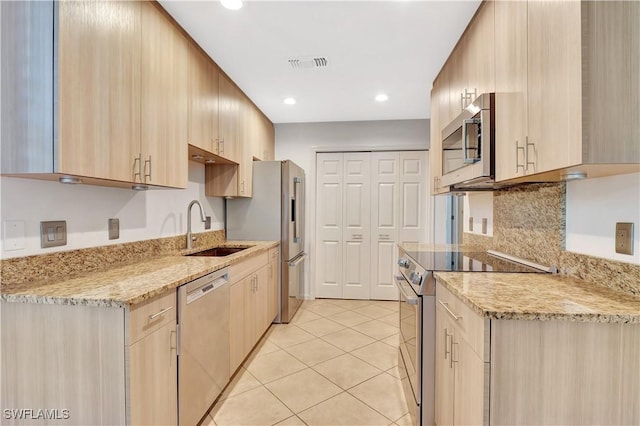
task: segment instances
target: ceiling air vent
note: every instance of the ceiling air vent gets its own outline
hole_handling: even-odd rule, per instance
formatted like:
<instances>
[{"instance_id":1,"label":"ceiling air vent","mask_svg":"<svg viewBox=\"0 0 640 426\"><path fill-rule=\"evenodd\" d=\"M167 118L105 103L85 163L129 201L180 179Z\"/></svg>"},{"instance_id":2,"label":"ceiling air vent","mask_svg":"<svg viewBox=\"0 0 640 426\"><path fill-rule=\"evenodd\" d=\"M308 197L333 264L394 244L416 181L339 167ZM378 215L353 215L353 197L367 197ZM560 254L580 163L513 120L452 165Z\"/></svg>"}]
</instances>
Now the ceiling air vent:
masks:
<instances>
[{"instance_id":1,"label":"ceiling air vent","mask_svg":"<svg viewBox=\"0 0 640 426\"><path fill-rule=\"evenodd\" d=\"M289 59L288 61L290 65L293 69L302 69L325 68L328 66L328 61L326 57L316 56L318 57L300 57Z\"/></svg>"}]
</instances>

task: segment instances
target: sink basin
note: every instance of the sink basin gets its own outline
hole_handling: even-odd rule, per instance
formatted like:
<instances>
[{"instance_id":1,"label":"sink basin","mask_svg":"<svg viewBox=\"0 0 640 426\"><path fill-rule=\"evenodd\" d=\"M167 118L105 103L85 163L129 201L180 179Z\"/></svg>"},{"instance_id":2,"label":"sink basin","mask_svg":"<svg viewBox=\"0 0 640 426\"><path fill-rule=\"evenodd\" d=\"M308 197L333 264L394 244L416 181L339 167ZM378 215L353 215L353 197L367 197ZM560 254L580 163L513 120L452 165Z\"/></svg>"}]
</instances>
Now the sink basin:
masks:
<instances>
[{"instance_id":1,"label":"sink basin","mask_svg":"<svg viewBox=\"0 0 640 426\"><path fill-rule=\"evenodd\" d=\"M228 256L235 253L242 251L253 246L238 246L236 247L216 247L206 250L186 255L189 256L200 256L221 257Z\"/></svg>"}]
</instances>

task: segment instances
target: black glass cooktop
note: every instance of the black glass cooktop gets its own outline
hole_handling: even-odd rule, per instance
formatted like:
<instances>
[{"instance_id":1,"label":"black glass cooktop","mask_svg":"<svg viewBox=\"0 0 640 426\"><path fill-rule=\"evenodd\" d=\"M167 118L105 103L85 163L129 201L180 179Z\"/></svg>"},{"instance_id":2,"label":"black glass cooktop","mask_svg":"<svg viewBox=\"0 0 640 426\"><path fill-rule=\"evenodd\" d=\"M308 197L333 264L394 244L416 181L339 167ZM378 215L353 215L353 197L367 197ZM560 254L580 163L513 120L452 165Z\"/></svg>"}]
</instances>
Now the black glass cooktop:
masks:
<instances>
[{"instance_id":1,"label":"black glass cooktop","mask_svg":"<svg viewBox=\"0 0 640 426\"><path fill-rule=\"evenodd\" d=\"M446 271L469 272L501 272L524 273L540 273L540 270L518 263L496 257L486 252L458 252L436 251L407 251L406 253L427 271Z\"/></svg>"}]
</instances>

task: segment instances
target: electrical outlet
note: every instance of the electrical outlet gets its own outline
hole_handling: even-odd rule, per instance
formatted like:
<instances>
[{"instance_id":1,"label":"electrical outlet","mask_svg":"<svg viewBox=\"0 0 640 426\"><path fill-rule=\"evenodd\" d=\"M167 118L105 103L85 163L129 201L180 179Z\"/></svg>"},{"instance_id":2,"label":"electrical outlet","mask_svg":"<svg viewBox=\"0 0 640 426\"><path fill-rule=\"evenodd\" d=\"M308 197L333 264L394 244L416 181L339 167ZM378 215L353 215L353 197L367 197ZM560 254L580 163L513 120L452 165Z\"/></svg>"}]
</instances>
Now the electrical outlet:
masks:
<instances>
[{"instance_id":1,"label":"electrical outlet","mask_svg":"<svg viewBox=\"0 0 640 426\"><path fill-rule=\"evenodd\" d=\"M111 240L115 239L119 239L119 219L115 218L111 218L109 219L108 220L108 227L109 239Z\"/></svg>"},{"instance_id":2,"label":"electrical outlet","mask_svg":"<svg viewBox=\"0 0 640 426\"><path fill-rule=\"evenodd\" d=\"M633 254L633 223L626 223L618 222L616 224L615 245L616 253L626 254L631 255Z\"/></svg>"},{"instance_id":3,"label":"electrical outlet","mask_svg":"<svg viewBox=\"0 0 640 426\"><path fill-rule=\"evenodd\" d=\"M204 229L207 230L211 229L211 216L205 216Z\"/></svg>"},{"instance_id":4,"label":"electrical outlet","mask_svg":"<svg viewBox=\"0 0 640 426\"><path fill-rule=\"evenodd\" d=\"M469 232L473 232L473 217L469 217L469 224L468 228Z\"/></svg>"},{"instance_id":5,"label":"electrical outlet","mask_svg":"<svg viewBox=\"0 0 640 426\"><path fill-rule=\"evenodd\" d=\"M25 221L15 220L6 220L4 223L4 245L3 247L5 251L17 250L21 250L26 248L26 225Z\"/></svg>"},{"instance_id":6,"label":"electrical outlet","mask_svg":"<svg viewBox=\"0 0 640 426\"><path fill-rule=\"evenodd\" d=\"M487 218L483 218L482 221L482 234L487 234L488 220Z\"/></svg>"}]
</instances>

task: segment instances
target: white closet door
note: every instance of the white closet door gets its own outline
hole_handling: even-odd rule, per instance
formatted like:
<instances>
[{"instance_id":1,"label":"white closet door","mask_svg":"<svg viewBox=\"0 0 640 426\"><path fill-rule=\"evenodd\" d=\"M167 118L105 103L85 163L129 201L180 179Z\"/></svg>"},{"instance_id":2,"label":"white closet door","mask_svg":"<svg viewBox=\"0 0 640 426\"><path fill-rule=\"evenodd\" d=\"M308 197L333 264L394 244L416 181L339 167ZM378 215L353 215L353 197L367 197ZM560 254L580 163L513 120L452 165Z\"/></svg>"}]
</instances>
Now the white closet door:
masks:
<instances>
[{"instance_id":1,"label":"white closet door","mask_svg":"<svg viewBox=\"0 0 640 426\"><path fill-rule=\"evenodd\" d=\"M401 211L400 215L399 240L400 243L412 242L425 242L429 241L429 208L430 198L429 189L427 185L428 173L427 167L428 161L428 153L425 151L406 151L400 153L400 182L401 188L400 201Z\"/></svg>"},{"instance_id":2,"label":"white closet door","mask_svg":"<svg viewBox=\"0 0 640 426\"><path fill-rule=\"evenodd\" d=\"M344 183L343 202L344 208L343 235L344 247L343 251L344 267L344 281L343 298L352 299L369 299L370 261L371 240L370 233L370 221L371 217L370 206L371 177L370 172L371 153L344 153Z\"/></svg>"},{"instance_id":3,"label":"white closet door","mask_svg":"<svg viewBox=\"0 0 640 426\"><path fill-rule=\"evenodd\" d=\"M343 298L343 162L343 153L318 153L317 158L316 211L316 221L317 225L316 240L316 297L323 298Z\"/></svg>"},{"instance_id":4,"label":"white closet door","mask_svg":"<svg viewBox=\"0 0 640 426\"><path fill-rule=\"evenodd\" d=\"M372 241L371 260L371 275L370 298L378 300L397 300L398 294L393 278L396 267L397 255L397 245L399 233L400 193L400 156L398 152L375 152L371 154L372 160L372 166L371 179L372 183L371 200L371 237Z\"/></svg>"}]
</instances>

